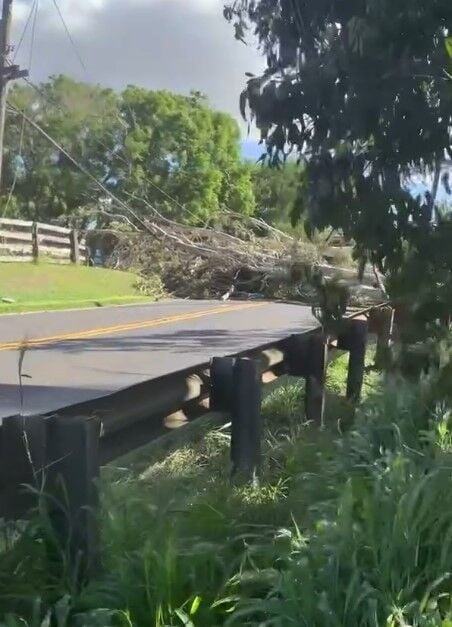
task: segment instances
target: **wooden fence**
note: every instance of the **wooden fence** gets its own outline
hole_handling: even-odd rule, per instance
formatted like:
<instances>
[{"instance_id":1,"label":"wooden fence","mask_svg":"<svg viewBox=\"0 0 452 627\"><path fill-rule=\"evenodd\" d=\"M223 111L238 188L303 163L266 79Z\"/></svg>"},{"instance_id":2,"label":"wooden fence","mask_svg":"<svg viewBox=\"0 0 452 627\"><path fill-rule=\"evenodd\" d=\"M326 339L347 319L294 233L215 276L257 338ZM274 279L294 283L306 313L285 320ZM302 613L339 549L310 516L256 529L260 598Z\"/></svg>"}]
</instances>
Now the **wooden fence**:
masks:
<instances>
[{"instance_id":1,"label":"wooden fence","mask_svg":"<svg viewBox=\"0 0 452 627\"><path fill-rule=\"evenodd\" d=\"M12 219L0 218L0 262L24 262L37 261L42 258L55 263L84 263L87 258L87 248L84 241L79 241L78 230L36 222Z\"/></svg>"}]
</instances>

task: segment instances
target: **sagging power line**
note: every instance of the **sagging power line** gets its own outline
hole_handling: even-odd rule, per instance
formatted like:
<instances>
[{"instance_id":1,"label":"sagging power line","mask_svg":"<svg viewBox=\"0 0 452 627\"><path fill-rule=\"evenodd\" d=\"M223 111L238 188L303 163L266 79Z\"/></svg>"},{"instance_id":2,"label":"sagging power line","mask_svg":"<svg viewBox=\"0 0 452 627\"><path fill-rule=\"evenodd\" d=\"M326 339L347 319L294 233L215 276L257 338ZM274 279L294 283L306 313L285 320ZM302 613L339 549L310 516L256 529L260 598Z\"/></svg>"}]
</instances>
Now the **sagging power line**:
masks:
<instances>
[{"instance_id":1,"label":"sagging power line","mask_svg":"<svg viewBox=\"0 0 452 627\"><path fill-rule=\"evenodd\" d=\"M87 68L83 58L73 37L71 33L67 23L58 4L57 0L52 0L59 17L69 41L78 60L86 75L87 73Z\"/></svg>"}]
</instances>

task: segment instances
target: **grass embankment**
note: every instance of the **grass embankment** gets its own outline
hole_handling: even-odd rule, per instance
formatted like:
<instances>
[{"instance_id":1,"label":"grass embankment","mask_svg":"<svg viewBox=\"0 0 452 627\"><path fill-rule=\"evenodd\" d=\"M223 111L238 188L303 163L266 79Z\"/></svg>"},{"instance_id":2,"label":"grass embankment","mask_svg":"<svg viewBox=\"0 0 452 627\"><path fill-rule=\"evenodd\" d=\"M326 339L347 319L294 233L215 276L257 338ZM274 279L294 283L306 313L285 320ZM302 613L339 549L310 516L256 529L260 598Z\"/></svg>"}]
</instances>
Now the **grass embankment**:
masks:
<instances>
[{"instance_id":1,"label":"grass embankment","mask_svg":"<svg viewBox=\"0 0 452 627\"><path fill-rule=\"evenodd\" d=\"M136 287L138 277L132 273L82 266L41 263L37 264L27 263L2 263L0 267L0 298L9 299L15 302L0 302L0 313L9 313L78 308L144 302L152 298L140 294Z\"/></svg>"},{"instance_id":2,"label":"grass embankment","mask_svg":"<svg viewBox=\"0 0 452 627\"><path fill-rule=\"evenodd\" d=\"M8 627L23 625L162 627L168 625L211 627L221 625L335 627L452 627L452 447L451 414L447 404L431 404L424 386L413 386L401 381L386 385L368 374L365 399L352 426L347 405L329 397L328 426L323 432L300 421L303 390L297 383L276 390L265 399L266 432L261 487L231 487L228 480L229 432L220 428L164 458L150 460L150 453L136 457L135 470L111 469L104 479L102 526L102 569L87 588L77 592L73 575L48 533L35 525L0 561L0 616L9 611ZM344 388L345 362L343 357L330 368L329 387L332 393Z\"/></svg>"}]
</instances>

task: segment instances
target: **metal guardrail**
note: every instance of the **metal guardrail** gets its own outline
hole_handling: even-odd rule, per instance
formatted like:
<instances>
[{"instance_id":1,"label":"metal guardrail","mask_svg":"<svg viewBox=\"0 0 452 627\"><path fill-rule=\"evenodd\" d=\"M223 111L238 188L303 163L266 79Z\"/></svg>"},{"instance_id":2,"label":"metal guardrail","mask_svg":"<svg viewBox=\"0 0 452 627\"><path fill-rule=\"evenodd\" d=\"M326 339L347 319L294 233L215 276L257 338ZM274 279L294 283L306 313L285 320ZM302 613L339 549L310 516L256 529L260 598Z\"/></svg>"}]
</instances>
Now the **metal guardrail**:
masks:
<instances>
[{"instance_id":1,"label":"metal guardrail","mask_svg":"<svg viewBox=\"0 0 452 627\"><path fill-rule=\"evenodd\" d=\"M87 514L88 510L96 507L95 479L100 467L197 418L215 411L223 421L232 420L231 460L232 472L249 480L258 473L260 442L260 402L262 385L284 374L301 377L306 380L305 406L307 419L321 424L323 420L325 392L324 387L329 350L337 348L350 352L347 395L351 400L359 398L363 379L365 351L368 329L377 333L377 358L387 350L393 322L393 310L382 306L354 312L345 322L344 332L328 345L319 327L296 335L231 356L215 358L210 362L147 381L94 400L66 407L43 416L12 416L4 418L0 431L0 517L18 518L24 515L36 499L36 495L22 488L23 484L44 485L54 494L63 479L71 522L58 522L67 528L61 532L70 534L74 549L93 559L96 541L95 518Z\"/></svg>"}]
</instances>

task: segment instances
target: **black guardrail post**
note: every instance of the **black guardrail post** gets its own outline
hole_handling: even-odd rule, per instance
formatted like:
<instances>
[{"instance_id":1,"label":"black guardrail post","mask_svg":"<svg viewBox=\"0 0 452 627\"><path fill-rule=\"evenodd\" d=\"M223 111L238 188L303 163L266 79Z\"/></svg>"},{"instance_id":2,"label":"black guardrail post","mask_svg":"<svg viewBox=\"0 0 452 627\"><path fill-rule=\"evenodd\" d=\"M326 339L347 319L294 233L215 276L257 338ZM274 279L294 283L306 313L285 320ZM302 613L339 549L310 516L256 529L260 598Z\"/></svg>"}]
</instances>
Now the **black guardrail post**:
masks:
<instances>
[{"instance_id":1,"label":"black guardrail post","mask_svg":"<svg viewBox=\"0 0 452 627\"><path fill-rule=\"evenodd\" d=\"M215 357L211 360L210 369L210 409L214 411L221 411L226 412L231 411L232 405L233 370L235 358L227 356L225 357Z\"/></svg>"},{"instance_id":2,"label":"black guardrail post","mask_svg":"<svg viewBox=\"0 0 452 627\"><path fill-rule=\"evenodd\" d=\"M308 370L306 378L305 406L306 416L307 420L317 423L320 427L324 427L325 399L325 385L328 350L328 346L323 333L316 333L310 336Z\"/></svg>"},{"instance_id":3,"label":"black guardrail post","mask_svg":"<svg viewBox=\"0 0 452 627\"><path fill-rule=\"evenodd\" d=\"M52 494L50 513L55 529L74 564L79 565L78 576L82 579L86 578L95 566L98 550L97 515L98 497L96 484L99 474L99 446L100 424L97 419L78 417L61 417L55 416L48 420L48 470L49 488Z\"/></svg>"},{"instance_id":4,"label":"black guardrail post","mask_svg":"<svg viewBox=\"0 0 452 627\"><path fill-rule=\"evenodd\" d=\"M349 359L346 396L350 400L354 402L360 400L364 375L365 359L368 331L368 322L366 316L361 316L345 321L345 330L338 338L338 348L349 351Z\"/></svg>"},{"instance_id":5,"label":"black guardrail post","mask_svg":"<svg viewBox=\"0 0 452 627\"><path fill-rule=\"evenodd\" d=\"M308 421L314 422L320 426L324 425L325 395L325 380L327 364L327 356L328 346L323 333L293 335L289 340L287 360L288 364L288 373L292 376L301 376L306 380L305 397L305 414Z\"/></svg>"},{"instance_id":6,"label":"black guardrail post","mask_svg":"<svg viewBox=\"0 0 452 627\"><path fill-rule=\"evenodd\" d=\"M261 370L258 362L248 358L238 358L234 364L233 375L232 402L231 441L232 476L234 481L257 483L260 463L262 425L261 414L262 387L261 380Z\"/></svg>"},{"instance_id":7,"label":"black guardrail post","mask_svg":"<svg viewBox=\"0 0 452 627\"><path fill-rule=\"evenodd\" d=\"M46 438L45 419L40 416L22 416L18 415L3 418L0 450L0 489L2 493L2 510L1 514L7 518L15 518L25 513L34 503L37 494L43 485L43 471L46 464Z\"/></svg>"},{"instance_id":8,"label":"black guardrail post","mask_svg":"<svg viewBox=\"0 0 452 627\"><path fill-rule=\"evenodd\" d=\"M394 309L389 305L387 306L373 309L370 313L369 324L369 331L377 333L377 341L375 359L375 364L377 368L382 368L386 364L393 334L394 320Z\"/></svg>"}]
</instances>

